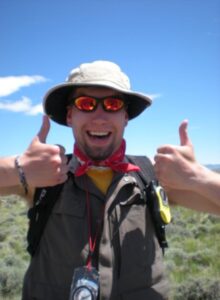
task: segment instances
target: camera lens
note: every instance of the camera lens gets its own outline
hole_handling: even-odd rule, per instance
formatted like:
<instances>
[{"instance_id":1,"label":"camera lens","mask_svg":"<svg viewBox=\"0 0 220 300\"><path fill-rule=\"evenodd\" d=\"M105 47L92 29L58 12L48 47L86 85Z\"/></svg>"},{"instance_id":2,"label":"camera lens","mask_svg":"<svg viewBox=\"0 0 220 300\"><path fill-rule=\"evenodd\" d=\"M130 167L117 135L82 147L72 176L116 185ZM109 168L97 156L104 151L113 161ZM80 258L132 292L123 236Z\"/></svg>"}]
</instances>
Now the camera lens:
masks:
<instances>
[{"instance_id":1,"label":"camera lens","mask_svg":"<svg viewBox=\"0 0 220 300\"><path fill-rule=\"evenodd\" d=\"M92 300L94 299L92 294L90 290L86 287L80 287L76 289L73 295L73 296L72 300Z\"/></svg>"}]
</instances>

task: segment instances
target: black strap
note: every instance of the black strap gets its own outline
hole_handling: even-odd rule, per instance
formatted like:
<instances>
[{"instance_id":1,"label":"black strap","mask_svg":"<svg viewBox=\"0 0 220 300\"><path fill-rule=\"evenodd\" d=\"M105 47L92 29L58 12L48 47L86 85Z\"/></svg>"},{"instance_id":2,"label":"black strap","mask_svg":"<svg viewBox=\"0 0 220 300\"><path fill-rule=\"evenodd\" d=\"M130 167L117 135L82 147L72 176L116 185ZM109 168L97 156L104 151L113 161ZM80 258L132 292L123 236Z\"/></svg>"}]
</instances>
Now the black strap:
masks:
<instances>
[{"instance_id":1,"label":"black strap","mask_svg":"<svg viewBox=\"0 0 220 300\"><path fill-rule=\"evenodd\" d=\"M163 254L168 245L166 238L165 227L165 226L158 223L155 214L154 205L153 201L155 201L151 188L152 187L151 183L156 181L158 185L158 183L154 170L153 165L149 158L145 156L137 156L127 155L127 159L132 163L136 164L140 167L140 171L138 172L134 172L134 175L137 180L140 187L146 194L147 196L147 203L154 226L156 235L161 248L162 248Z\"/></svg>"},{"instance_id":2,"label":"black strap","mask_svg":"<svg viewBox=\"0 0 220 300\"><path fill-rule=\"evenodd\" d=\"M41 189L39 188L36 190L34 198L35 199L35 203L33 207L29 209L28 213L29 223L29 227L27 235L28 245L27 249L29 253L33 256L35 253L39 244L40 240L45 228L50 215L63 186L62 184L55 186Z\"/></svg>"},{"instance_id":3,"label":"black strap","mask_svg":"<svg viewBox=\"0 0 220 300\"><path fill-rule=\"evenodd\" d=\"M64 183L58 185L50 187L40 188L36 188L33 201L33 207L29 209L28 214L29 222L29 226L27 234L27 243L28 241L27 251L33 256L37 249L45 228L50 215L56 202L63 187ZM71 159L72 155L68 154L67 157L68 161Z\"/></svg>"},{"instance_id":4,"label":"black strap","mask_svg":"<svg viewBox=\"0 0 220 300\"><path fill-rule=\"evenodd\" d=\"M154 170L151 160L146 156L140 156L128 155L126 156L129 161L140 167L140 171L138 173L145 185L148 185L152 180L156 180L156 176Z\"/></svg>"}]
</instances>

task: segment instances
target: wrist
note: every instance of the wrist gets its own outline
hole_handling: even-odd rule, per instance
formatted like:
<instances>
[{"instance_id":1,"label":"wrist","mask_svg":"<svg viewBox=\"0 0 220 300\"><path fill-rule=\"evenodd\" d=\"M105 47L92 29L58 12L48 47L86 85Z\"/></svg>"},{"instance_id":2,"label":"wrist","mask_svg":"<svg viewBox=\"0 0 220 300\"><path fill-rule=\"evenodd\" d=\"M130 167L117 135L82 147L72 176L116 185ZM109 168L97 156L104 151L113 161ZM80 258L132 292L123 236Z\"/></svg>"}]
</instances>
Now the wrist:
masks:
<instances>
[{"instance_id":1,"label":"wrist","mask_svg":"<svg viewBox=\"0 0 220 300\"><path fill-rule=\"evenodd\" d=\"M193 190L198 193L201 194L203 193L203 187L205 187L208 183L210 179L211 173L211 171L207 168L202 165L198 164L196 164L194 169L193 172L191 179L190 177L192 188Z\"/></svg>"},{"instance_id":2,"label":"wrist","mask_svg":"<svg viewBox=\"0 0 220 300\"><path fill-rule=\"evenodd\" d=\"M26 196L28 193L28 185L25 173L23 168L20 162L20 156L16 156L14 161L16 170L17 170L19 181L24 190Z\"/></svg>"}]
</instances>

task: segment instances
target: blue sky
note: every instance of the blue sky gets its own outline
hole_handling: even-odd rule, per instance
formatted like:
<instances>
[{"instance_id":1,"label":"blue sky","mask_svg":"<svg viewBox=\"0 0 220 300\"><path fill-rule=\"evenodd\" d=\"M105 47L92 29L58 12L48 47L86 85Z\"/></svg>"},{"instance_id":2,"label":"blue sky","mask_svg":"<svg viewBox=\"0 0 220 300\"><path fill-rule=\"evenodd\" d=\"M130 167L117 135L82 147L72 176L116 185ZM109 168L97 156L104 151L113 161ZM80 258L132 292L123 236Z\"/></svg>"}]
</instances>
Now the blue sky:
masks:
<instances>
[{"instance_id":1,"label":"blue sky","mask_svg":"<svg viewBox=\"0 0 220 300\"><path fill-rule=\"evenodd\" d=\"M220 0L203 1L199 0L69 0L1 0L0 5L0 34L1 38L0 57L0 156L19 153L25 149L39 129L42 117L41 102L46 91L54 85L63 81L71 69L84 62L102 59L114 61L129 75L133 89L154 96L154 104L139 117L131 121L126 130L127 152L131 154L144 154L153 157L158 146L166 143L179 144L178 127L183 119L189 119L189 133L194 145L197 158L202 163L220 163ZM68 152L72 151L73 140L71 130L53 123L47 141L49 143L58 143L64 145Z\"/></svg>"}]
</instances>

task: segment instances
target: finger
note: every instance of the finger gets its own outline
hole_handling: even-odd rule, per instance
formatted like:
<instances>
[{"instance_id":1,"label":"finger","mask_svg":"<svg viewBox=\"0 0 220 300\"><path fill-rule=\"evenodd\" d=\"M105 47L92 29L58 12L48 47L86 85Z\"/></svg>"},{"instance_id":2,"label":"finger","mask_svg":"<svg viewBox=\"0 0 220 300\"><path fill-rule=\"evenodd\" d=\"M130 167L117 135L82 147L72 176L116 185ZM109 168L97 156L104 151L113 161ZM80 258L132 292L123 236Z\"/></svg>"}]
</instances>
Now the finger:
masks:
<instances>
[{"instance_id":1,"label":"finger","mask_svg":"<svg viewBox=\"0 0 220 300\"><path fill-rule=\"evenodd\" d=\"M191 145L191 142L189 138L187 129L188 125L188 120L184 120L180 125L179 129L180 143L181 146Z\"/></svg>"},{"instance_id":2,"label":"finger","mask_svg":"<svg viewBox=\"0 0 220 300\"><path fill-rule=\"evenodd\" d=\"M64 175L60 176L58 183L64 183L68 178L67 174L62 174Z\"/></svg>"},{"instance_id":3,"label":"finger","mask_svg":"<svg viewBox=\"0 0 220 300\"><path fill-rule=\"evenodd\" d=\"M59 147L59 154L61 155L65 155L66 150L62 145L58 144L55 145L58 147Z\"/></svg>"},{"instance_id":4,"label":"finger","mask_svg":"<svg viewBox=\"0 0 220 300\"><path fill-rule=\"evenodd\" d=\"M45 143L50 129L50 122L48 116L44 115L43 117L42 124L40 130L37 135L38 138L41 143Z\"/></svg>"},{"instance_id":5,"label":"finger","mask_svg":"<svg viewBox=\"0 0 220 300\"><path fill-rule=\"evenodd\" d=\"M157 153L160 154L172 154L175 150L175 146L169 145L165 145L163 146L162 146L157 149Z\"/></svg>"},{"instance_id":6,"label":"finger","mask_svg":"<svg viewBox=\"0 0 220 300\"><path fill-rule=\"evenodd\" d=\"M61 155L62 164L65 165L69 164L68 163L68 159L67 156L63 154L64 155Z\"/></svg>"}]
</instances>

